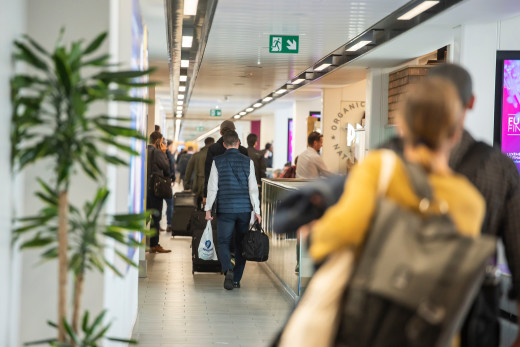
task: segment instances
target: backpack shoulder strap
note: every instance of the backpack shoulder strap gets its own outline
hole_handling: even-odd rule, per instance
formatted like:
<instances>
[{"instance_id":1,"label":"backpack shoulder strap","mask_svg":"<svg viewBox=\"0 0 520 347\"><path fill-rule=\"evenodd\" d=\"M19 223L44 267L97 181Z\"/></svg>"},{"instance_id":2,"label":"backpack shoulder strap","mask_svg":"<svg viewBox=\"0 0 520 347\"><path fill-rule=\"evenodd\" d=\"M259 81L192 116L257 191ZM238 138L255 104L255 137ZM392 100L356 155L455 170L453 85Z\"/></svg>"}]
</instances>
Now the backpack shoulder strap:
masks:
<instances>
[{"instance_id":1,"label":"backpack shoulder strap","mask_svg":"<svg viewBox=\"0 0 520 347\"><path fill-rule=\"evenodd\" d=\"M425 170L418 164L412 163L405 161L405 169L413 189L414 193L421 199L433 200L433 192L428 180L428 176Z\"/></svg>"},{"instance_id":2,"label":"backpack shoulder strap","mask_svg":"<svg viewBox=\"0 0 520 347\"><path fill-rule=\"evenodd\" d=\"M396 155L393 151L389 150L382 150L381 157L381 169L379 175L377 194L379 197L385 194L388 188L392 175L394 171L396 159Z\"/></svg>"}]
</instances>

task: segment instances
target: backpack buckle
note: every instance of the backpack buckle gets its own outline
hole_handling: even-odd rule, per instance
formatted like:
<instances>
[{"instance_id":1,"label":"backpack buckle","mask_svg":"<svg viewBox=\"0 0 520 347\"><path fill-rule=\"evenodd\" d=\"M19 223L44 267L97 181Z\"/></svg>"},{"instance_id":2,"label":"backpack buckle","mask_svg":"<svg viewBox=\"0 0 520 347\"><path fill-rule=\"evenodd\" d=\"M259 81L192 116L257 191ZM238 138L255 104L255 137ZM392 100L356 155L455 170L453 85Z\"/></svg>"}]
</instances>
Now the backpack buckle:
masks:
<instances>
[{"instance_id":1,"label":"backpack buckle","mask_svg":"<svg viewBox=\"0 0 520 347\"><path fill-rule=\"evenodd\" d=\"M438 325L444 319L446 312L444 308L438 305L435 305L427 301L423 301L418 307L417 312L419 316L429 323L433 325Z\"/></svg>"}]
</instances>

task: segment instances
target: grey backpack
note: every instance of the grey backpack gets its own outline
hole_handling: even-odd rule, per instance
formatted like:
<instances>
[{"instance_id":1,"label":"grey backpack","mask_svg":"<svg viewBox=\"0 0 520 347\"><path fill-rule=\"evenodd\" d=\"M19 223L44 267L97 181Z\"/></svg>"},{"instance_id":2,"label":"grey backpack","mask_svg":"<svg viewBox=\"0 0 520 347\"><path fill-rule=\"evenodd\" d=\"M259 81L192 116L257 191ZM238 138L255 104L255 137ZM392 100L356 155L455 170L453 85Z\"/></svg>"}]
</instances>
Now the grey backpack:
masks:
<instances>
[{"instance_id":1,"label":"grey backpack","mask_svg":"<svg viewBox=\"0 0 520 347\"><path fill-rule=\"evenodd\" d=\"M433 198L427 175L421 167L405 162L406 169L416 195L420 198L419 213L403 208L380 193L374 217L358 262L345 293L336 345L354 347L405 347L412 346L431 347L449 346L453 337L458 331L465 315L480 286L486 267L495 250L495 238L487 235L474 238L461 235L447 213L435 213L429 208ZM383 159L383 168L392 170L397 157L392 151L384 152Z\"/></svg>"}]
</instances>

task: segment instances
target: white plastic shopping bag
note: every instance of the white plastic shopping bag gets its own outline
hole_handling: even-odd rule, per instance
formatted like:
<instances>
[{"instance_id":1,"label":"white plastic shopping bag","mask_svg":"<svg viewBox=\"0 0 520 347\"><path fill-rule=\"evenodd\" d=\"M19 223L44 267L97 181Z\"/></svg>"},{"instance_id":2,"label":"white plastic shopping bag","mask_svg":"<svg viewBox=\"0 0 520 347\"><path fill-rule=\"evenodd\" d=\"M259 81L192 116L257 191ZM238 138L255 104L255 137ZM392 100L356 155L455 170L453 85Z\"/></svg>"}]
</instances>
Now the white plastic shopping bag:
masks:
<instances>
[{"instance_id":1,"label":"white plastic shopping bag","mask_svg":"<svg viewBox=\"0 0 520 347\"><path fill-rule=\"evenodd\" d=\"M199 244L198 251L198 255L200 259L205 260L218 260L213 240L213 235L212 230L211 221L208 221L205 229Z\"/></svg>"}]
</instances>

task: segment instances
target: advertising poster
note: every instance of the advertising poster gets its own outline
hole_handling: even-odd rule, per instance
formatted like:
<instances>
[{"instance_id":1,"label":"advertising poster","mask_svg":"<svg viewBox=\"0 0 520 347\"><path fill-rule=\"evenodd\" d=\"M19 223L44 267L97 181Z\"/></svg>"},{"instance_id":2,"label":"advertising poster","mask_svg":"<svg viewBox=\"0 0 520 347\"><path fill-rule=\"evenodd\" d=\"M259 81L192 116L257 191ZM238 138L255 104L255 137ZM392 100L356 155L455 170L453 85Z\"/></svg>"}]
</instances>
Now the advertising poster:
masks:
<instances>
[{"instance_id":1,"label":"advertising poster","mask_svg":"<svg viewBox=\"0 0 520 347\"><path fill-rule=\"evenodd\" d=\"M502 151L514 161L520 171L520 60L504 60L502 102L502 113L501 117L502 121L501 147Z\"/></svg>"}]
</instances>

